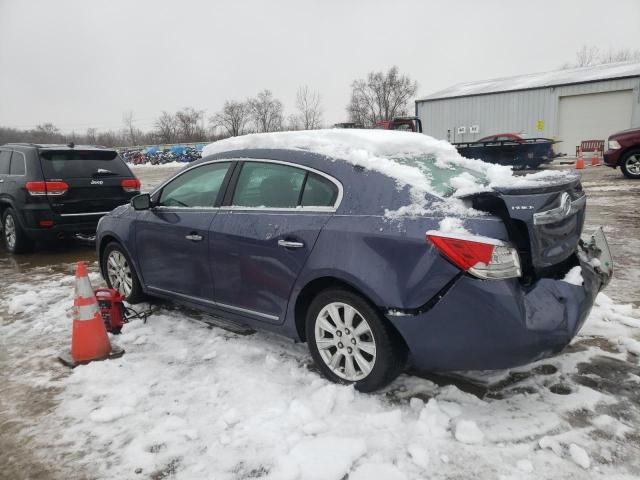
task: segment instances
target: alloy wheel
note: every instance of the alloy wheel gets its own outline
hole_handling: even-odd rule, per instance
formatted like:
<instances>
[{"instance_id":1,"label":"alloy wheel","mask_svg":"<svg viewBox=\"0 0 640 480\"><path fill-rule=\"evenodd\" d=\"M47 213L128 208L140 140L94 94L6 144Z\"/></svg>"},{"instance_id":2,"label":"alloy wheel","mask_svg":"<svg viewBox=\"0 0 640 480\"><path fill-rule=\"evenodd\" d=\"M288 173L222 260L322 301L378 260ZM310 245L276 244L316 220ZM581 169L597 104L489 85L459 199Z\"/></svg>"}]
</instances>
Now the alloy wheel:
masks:
<instances>
[{"instance_id":1,"label":"alloy wheel","mask_svg":"<svg viewBox=\"0 0 640 480\"><path fill-rule=\"evenodd\" d=\"M129 297L133 288L133 282L131 269L124 254L117 250L112 250L107 257L107 275L112 288L116 290L125 297Z\"/></svg>"},{"instance_id":2,"label":"alloy wheel","mask_svg":"<svg viewBox=\"0 0 640 480\"><path fill-rule=\"evenodd\" d=\"M631 174L635 176L640 176L640 154L635 154L628 157L625 162L627 171Z\"/></svg>"},{"instance_id":3,"label":"alloy wheel","mask_svg":"<svg viewBox=\"0 0 640 480\"><path fill-rule=\"evenodd\" d=\"M12 251L15 247L16 241L16 228L15 221L12 215L7 215L5 219L4 228L5 236L5 240L8 248Z\"/></svg>"},{"instance_id":4,"label":"alloy wheel","mask_svg":"<svg viewBox=\"0 0 640 480\"><path fill-rule=\"evenodd\" d=\"M358 381L366 377L373 369L376 359L376 344L371 327L363 315L352 306L341 302L333 302L321 309L316 319L314 332L316 345L323 361L331 370L337 376L348 381Z\"/></svg>"}]
</instances>

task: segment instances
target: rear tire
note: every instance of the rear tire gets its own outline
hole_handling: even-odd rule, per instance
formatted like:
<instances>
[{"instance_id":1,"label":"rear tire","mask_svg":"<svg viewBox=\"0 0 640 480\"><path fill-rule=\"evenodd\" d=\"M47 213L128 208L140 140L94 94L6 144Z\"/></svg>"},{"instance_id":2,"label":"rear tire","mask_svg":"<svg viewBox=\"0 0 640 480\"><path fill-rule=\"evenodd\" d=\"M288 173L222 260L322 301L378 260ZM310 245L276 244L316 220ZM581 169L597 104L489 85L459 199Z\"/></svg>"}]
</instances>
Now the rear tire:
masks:
<instances>
[{"instance_id":1,"label":"rear tire","mask_svg":"<svg viewBox=\"0 0 640 480\"><path fill-rule=\"evenodd\" d=\"M2 216L3 236L8 252L17 254L27 252L33 249L33 242L28 237L24 231L18 219L15 211L11 208L7 208Z\"/></svg>"},{"instance_id":2,"label":"rear tire","mask_svg":"<svg viewBox=\"0 0 640 480\"><path fill-rule=\"evenodd\" d=\"M404 369L407 356L406 347L388 322L370 303L360 296L348 290L340 288L332 288L319 293L312 302L307 312L305 325L308 346L314 361L324 376L335 383L354 384L356 389L362 392L370 392L381 388L392 382Z\"/></svg>"},{"instance_id":3,"label":"rear tire","mask_svg":"<svg viewBox=\"0 0 640 480\"><path fill-rule=\"evenodd\" d=\"M122 295L128 303L133 304L143 302L145 297L140 282L129 258L123 247L118 242L111 242L105 248L101 256L101 268L108 287L117 291Z\"/></svg>"},{"instance_id":4,"label":"rear tire","mask_svg":"<svg viewBox=\"0 0 640 480\"><path fill-rule=\"evenodd\" d=\"M624 155L620 163L620 167L622 172L627 178L634 179L640 179L640 150L632 150Z\"/></svg>"}]
</instances>

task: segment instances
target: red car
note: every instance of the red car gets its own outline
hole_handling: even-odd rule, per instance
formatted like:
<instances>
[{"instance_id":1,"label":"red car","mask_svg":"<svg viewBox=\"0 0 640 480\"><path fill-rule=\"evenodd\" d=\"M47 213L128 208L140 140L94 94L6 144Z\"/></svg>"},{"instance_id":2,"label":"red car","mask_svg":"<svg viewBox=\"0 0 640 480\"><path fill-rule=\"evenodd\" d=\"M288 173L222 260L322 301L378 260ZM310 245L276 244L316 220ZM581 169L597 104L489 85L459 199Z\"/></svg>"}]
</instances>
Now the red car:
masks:
<instances>
[{"instance_id":1,"label":"red car","mask_svg":"<svg viewBox=\"0 0 640 480\"><path fill-rule=\"evenodd\" d=\"M521 140L525 140L531 137L529 135L521 133L500 133L502 134L497 134L481 138L477 141L480 142L505 141L512 141L517 142Z\"/></svg>"},{"instance_id":2,"label":"red car","mask_svg":"<svg viewBox=\"0 0 640 480\"><path fill-rule=\"evenodd\" d=\"M634 128L615 133L608 138L607 146L607 150L604 154L604 163L613 168L619 167L625 176L632 179L640 179L640 128Z\"/></svg>"}]
</instances>

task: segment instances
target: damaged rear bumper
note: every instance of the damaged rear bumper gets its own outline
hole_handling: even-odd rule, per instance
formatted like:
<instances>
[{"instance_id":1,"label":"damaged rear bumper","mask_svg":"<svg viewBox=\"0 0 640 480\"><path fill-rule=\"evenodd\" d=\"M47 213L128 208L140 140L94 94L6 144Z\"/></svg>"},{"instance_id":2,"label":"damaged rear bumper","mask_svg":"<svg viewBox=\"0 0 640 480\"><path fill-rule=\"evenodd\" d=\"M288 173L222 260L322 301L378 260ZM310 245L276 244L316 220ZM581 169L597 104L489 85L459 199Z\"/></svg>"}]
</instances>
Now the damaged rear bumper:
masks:
<instances>
[{"instance_id":1,"label":"damaged rear bumper","mask_svg":"<svg viewBox=\"0 0 640 480\"><path fill-rule=\"evenodd\" d=\"M463 275L431 309L418 315L388 316L409 347L411 364L415 369L436 371L504 369L525 364L556 354L566 347L583 325L594 303L596 295L610 280L613 270L610 253L601 228L588 243L581 243L575 255L576 266L580 266L583 284L577 285L550 278L541 278L531 286L523 287L517 279L501 281L485 281Z\"/></svg>"}]
</instances>

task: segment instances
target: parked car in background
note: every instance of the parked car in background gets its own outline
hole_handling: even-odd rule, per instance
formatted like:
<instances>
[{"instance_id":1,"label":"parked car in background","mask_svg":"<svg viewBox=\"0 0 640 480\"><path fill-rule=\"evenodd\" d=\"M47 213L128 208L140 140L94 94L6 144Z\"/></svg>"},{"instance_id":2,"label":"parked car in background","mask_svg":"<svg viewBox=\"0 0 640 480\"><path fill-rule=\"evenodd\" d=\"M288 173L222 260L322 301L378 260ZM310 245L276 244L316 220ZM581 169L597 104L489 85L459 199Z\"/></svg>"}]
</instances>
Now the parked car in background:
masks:
<instances>
[{"instance_id":1,"label":"parked car in background","mask_svg":"<svg viewBox=\"0 0 640 480\"><path fill-rule=\"evenodd\" d=\"M519 141L534 138L529 135L522 133L502 133L500 134L496 134L484 137L478 140L478 142L504 141Z\"/></svg>"},{"instance_id":2,"label":"parked car in background","mask_svg":"<svg viewBox=\"0 0 640 480\"><path fill-rule=\"evenodd\" d=\"M585 196L578 177L559 173L545 176L542 183L518 176L520 186L488 186L498 169L502 178L511 171L459 156L450 144L412 133L372 130L333 130L251 135L216 142L205 149L204 157L172 177L149 194L142 194L100 219L96 242L103 278L133 303L147 295L175 301L251 326L271 330L307 343L319 370L333 382L354 383L359 390L370 391L390 383L408 363L423 370L499 369L527 363L560 352L579 331L598 293L611 277L611 260L603 235L598 236L597 247L580 242L585 215ZM579 282L562 281L569 270Z\"/></svg>"},{"instance_id":3,"label":"parked car in background","mask_svg":"<svg viewBox=\"0 0 640 480\"><path fill-rule=\"evenodd\" d=\"M51 145L16 143L0 146L0 214L3 236L8 250L13 253L25 252L31 249L36 241L50 241L82 234L94 236L99 218L116 207L126 203L140 191L140 183L115 150L95 146Z\"/></svg>"},{"instance_id":4,"label":"parked car in background","mask_svg":"<svg viewBox=\"0 0 640 480\"><path fill-rule=\"evenodd\" d=\"M613 168L619 167L625 176L632 179L640 179L640 128L634 128L615 133L608 138L607 149L604 154L604 163Z\"/></svg>"}]
</instances>

